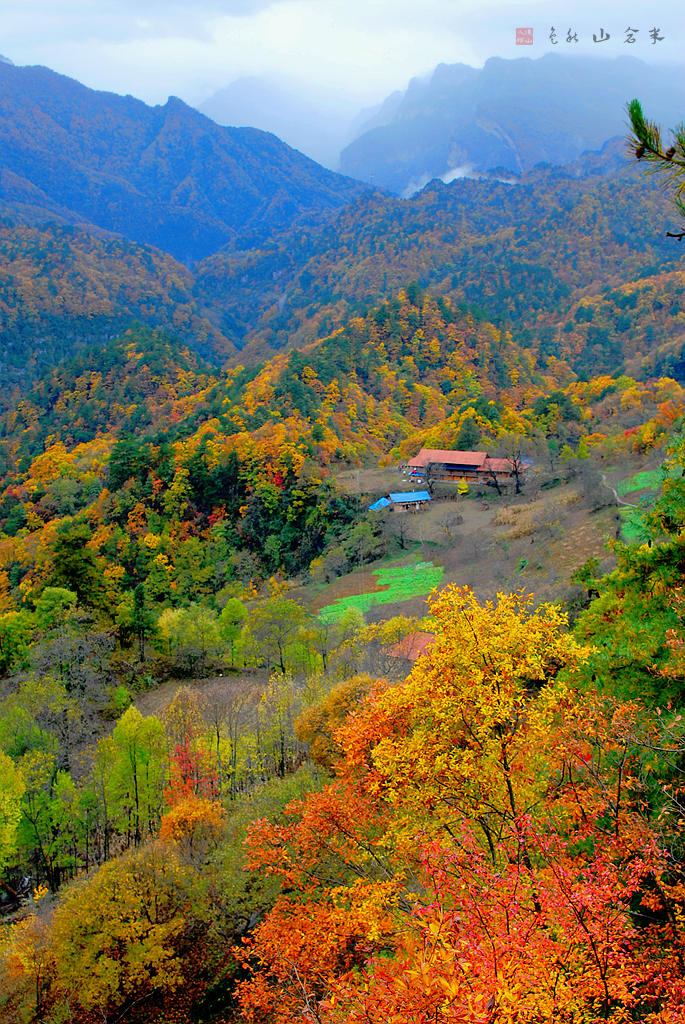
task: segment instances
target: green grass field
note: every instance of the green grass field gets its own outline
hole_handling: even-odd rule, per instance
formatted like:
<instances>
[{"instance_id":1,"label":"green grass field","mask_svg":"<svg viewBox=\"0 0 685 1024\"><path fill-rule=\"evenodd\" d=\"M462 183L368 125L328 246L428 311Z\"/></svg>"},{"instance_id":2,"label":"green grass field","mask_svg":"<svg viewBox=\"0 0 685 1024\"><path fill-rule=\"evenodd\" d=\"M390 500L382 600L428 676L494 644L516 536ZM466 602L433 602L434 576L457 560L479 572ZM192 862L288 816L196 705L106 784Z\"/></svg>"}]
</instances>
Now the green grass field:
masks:
<instances>
[{"instance_id":1,"label":"green grass field","mask_svg":"<svg viewBox=\"0 0 685 1024\"><path fill-rule=\"evenodd\" d=\"M622 496L628 493L645 489L658 490L662 480L662 474L660 469L642 471L635 474L622 480L616 484L617 493Z\"/></svg>"},{"instance_id":2,"label":"green grass field","mask_svg":"<svg viewBox=\"0 0 685 1024\"><path fill-rule=\"evenodd\" d=\"M374 571L378 586L384 588L377 591L347 596L321 608L319 615L335 620L347 609L353 607L364 613L374 606L398 603L428 593L441 582L444 568L425 561L408 565L390 566Z\"/></svg>"},{"instance_id":3,"label":"green grass field","mask_svg":"<svg viewBox=\"0 0 685 1024\"><path fill-rule=\"evenodd\" d=\"M660 469L640 471L622 480L615 485L617 493L621 496L641 491L651 491L653 495L645 494L639 501L639 508L623 507L618 509L622 522L621 532L623 540L629 543L643 543L648 539L642 524L642 512L654 501L654 493L660 489L663 477Z\"/></svg>"},{"instance_id":4,"label":"green grass field","mask_svg":"<svg viewBox=\"0 0 685 1024\"><path fill-rule=\"evenodd\" d=\"M643 509L639 509L627 507L623 507L618 510L622 520L621 531L622 539L628 543L646 543L647 537L642 522L642 513Z\"/></svg>"}]
</instances>

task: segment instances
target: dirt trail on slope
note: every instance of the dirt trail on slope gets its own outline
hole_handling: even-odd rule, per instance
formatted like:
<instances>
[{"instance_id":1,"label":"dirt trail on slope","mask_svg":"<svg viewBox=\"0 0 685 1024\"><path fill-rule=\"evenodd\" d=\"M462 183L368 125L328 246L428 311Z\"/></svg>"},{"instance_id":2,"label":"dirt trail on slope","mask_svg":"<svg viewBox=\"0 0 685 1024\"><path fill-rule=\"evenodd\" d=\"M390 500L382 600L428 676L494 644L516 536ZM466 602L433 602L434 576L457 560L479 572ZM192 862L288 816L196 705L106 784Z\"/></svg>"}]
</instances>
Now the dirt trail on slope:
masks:
<instances>
[{"instance_id":1,"label":"dirt trail on slope","mask_svg":"<svg viewBox=\"0 0 685 1024\"><path fill-rule=\"evenodd\" d=\"M615 487L608 482L604 473L601 473L602 484L612 492L618 506L619 505L626 506L631 508L635 508L639 507L622 499L621 499Z\"/></svg>"}]
</instances>

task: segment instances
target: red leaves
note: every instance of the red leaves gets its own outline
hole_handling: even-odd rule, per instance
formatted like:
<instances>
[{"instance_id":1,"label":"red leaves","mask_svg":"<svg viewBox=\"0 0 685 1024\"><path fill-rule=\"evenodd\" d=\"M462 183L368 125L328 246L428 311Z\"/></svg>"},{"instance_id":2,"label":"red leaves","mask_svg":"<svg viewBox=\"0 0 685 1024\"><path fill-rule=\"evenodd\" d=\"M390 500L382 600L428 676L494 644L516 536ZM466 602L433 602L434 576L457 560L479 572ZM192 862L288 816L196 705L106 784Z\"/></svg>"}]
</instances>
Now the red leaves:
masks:
<instances>
[{"instance_id":1,"label":"red leaves","mask_svg":"<svg viewBox=\"0 0 685 1024\"><path fill-rule=\"evenodd\" d=\"M165 802L172 807L182 801L194 796L198 796L210 799L216 797L218 792L218 779L215 770L209 766L208 759L205 753L198 750L190 738L185 738L182 742L175 745L170 758L170 782L165 794Z\"/></svg>"},{"instance_id":2,"label":"red leaves","mask_svg":"<svg viewBox=\"0 0 685 1024\"><path fill-rule=\"evenodd\" d=\"M558 667L578 664L584 654L564 631L561 616L549 607L531 613L516 596L482 608L468 591L451 588L432 606L442 631L435 645L403 684L374 691L336 735L344 754L336 780L320 792L289 806L287 823L255 822L249 838L251 867L281 876L289 892L257 930L244 957L254 974L241 988L241 1002L248 1019L333 1024L595 1024L636 1020L672 1024L676 1005L683 1016L680 913L685 897L640 810L643 800L635 752L642 710L576 694L558 681Z\"/></svg>"},{"instance_id":3,"label":"red leaves","mask_svg":"<svg viewBox=\"0 0 685 1024\"><path fill-rule=\"evenodd\" d=\"M337 905L334 900L303 904L292 898L282 898L276 905L263 923L258 926L254 938L237 952L244 966L255 968L259 971L255 979L239 986L240 1004L247 1021L262 1021L266 1018L274 1024L292 1024L294 1020L319 1021L322 1002L328 992L331 978L346 977L353 968L361 966L368 953L368 944L365 937L368 925L363 916L353 906ZM268 973L258 970L265 963L269 963Z\"/></svg>"}]
</instances>

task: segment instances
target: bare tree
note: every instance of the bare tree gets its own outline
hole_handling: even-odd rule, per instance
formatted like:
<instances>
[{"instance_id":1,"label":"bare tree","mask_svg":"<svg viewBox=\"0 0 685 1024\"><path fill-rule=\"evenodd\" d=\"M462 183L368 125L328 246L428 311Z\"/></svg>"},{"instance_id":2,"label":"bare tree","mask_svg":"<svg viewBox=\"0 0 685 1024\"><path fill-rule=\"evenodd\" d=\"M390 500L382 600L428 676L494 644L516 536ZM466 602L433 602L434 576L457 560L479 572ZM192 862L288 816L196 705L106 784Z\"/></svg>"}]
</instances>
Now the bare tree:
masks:
<instances>
[{"instance_id":1,"label":"bare tree","mask_svg":"<svg viewBox=\"0 0 685 1024\"><path fill-rule=\"evenodd\" d=\"M227 767L230 773L230 791L233 798L236 794L237 758L241 727L245 720L250 701L247 693L226 684L220 687L215 687L205 699L205 706L203 710L203 717L213 733L215 743L219 797L223 797L223 782ZM230 764L226 766L222 758L222 742L225 738L229 741L230 757Z\"/></svg>"},{"instance_id":2,"label":"bare tree","mask_svg":"<svg viewBox=\"0 0 685 1024\"><path fill-rule=\"evenodd\" d=\"M456 527L463 525L463 515L448 508L443 514L437 524L444 535L447 543L451 543L457 538Z\"/></svg>"},{"instance_id":3,"label":"bare tree","mask_svg":"<svg viewBox=\"0 0 685 1024\"><path fill-rule=\"evenodd\" d=\"M487 477L488 481L492 483L496 490L498 495L502 495L502 490L495 470L489 467L487 473Z\"/></svg>"},{"instance_id":4,"label":"bare tree","mask_svg":"<svg viewBox=\"0 0 685 1024\"><path fill-rule=\"evenodd\" d=\"M500 440L505 452L505 458L510 462L515 483L515 493L520 495L525 479L525 459L524 450L527 446L524 437L516 431L505 436Z\"/></svg>"},{"instance_id":5,"label":"bare tree","mask_svg":"<svg viewBox=\"0 0 685 1024\"><path fill-rule=\"evenodd\" d=\"M434 484L437 478L436 473L436 464L430 461L425 468L425 487L432 496L434 492Z\"/></svg>"}]
</instances>

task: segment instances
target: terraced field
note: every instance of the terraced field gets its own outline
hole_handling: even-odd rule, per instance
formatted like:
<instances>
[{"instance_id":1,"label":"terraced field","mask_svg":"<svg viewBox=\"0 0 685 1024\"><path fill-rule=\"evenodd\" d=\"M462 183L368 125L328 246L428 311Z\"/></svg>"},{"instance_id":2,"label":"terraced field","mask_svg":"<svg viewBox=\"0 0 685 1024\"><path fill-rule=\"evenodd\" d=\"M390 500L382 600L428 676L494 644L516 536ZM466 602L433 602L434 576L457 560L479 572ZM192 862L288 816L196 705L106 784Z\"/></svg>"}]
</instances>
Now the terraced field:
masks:
<instances>
[{"instance_id":1,"label":"terraced field","mask_svg":"<svg viewBox=\"0 0 685 1024\"><path fill-rule=\"evenodd\" d=\"M426 595L441 583L444 571L442 566L436 565L430 561L421 561L410 564L398 565L389 565L373 572L375 587L364 592L352 593L341 597L319 609L319 614L333 620L339 617L350 607L356 608L364 613L374 606L399 603L415 597Z\"/></svg>"}]
</instances>

